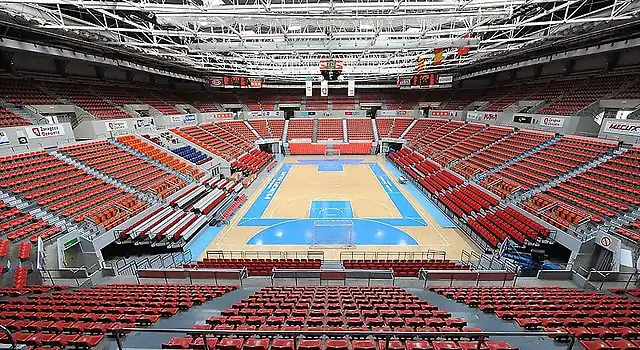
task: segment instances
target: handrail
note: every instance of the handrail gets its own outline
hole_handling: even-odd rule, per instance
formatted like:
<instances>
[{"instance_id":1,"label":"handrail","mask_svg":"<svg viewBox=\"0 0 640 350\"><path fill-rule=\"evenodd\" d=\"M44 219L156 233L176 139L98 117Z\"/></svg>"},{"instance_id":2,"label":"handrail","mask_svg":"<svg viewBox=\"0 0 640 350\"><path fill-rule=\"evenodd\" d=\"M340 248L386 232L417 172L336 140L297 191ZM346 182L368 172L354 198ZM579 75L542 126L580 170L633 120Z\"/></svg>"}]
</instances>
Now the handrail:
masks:
<instances>
[{"instance_id":1,"label":"handrail","mask_svg":"<svg viewBox=\"0 0 640 350\"><path fill-rule=\"evenodd\" d=\"M223 259L228 258L232 259L237 258L270 259L287 259L291 258L306 259L317 259L324 260L324 251L305 250L297 251L253 251L249 250L237 251L231 251L215 250L215 251L206 251L206 258L211 259Z\"/></svg>"},{"instance_id":2,"label":"handrail","mask_svg":"<svg viewBox=\"0 0 640 350\"><path fill-rule=\"evenodd\" d=\"M340 251L340 261L349 260L367 260L369 256L373 256L372 260L403 260L401 259L410 260L423 260L425 259L446 260L446 251L432 250L430 249L425 251L399 251L395 252L367 251ZM398 258L393 259L394 257Z\"/></svg>"},{"instance_id":3,"label":"handrail","mask_svg":"<svg viewBox=\"0 0 640 350\"><path fill-rule=\"evenodd\" d=\"M297 348L296 343L297 337L301 336L310 337L349 337L354 336L358 338L371 337L374 339L382 339L386 341L385 349L389 349L389 340L394 339L433 338L439 337L450 338L456 337L473 339L477 339L479 349L486 338L495 336L500 337L522 337L533 336L538 337L542 336L567 338L570 339L567 348L572 349L576 339L574 335L566 332L543 332L527 331L505 332L415 332L369 331L310 331L306 330L294 331L237 330L216 330L182 329L144 328L122 328L122 329L111 331L115 338L119 350L123 350L122 337L125 333L131 332L150 333L180 333L189 335L195 339L202 337L205 350L210 350L207 340L207 336L219 337L230 336L236 336L244 338L248 338L253 336L266 337L287 336L293 338L294 344L294 348Z\"/></svg>"},{"instance_id":4,"label":"handrail","mask_svg":"<svg viewBox=\"0 0 640 350\"><path fill-rule=\"evenodd\" d=\"M9 329L2 325L0 325L0 331L1 331L7 335L7 339L10 341L11 345L11 349L14 350L17 348L17 344L15 340L12 335L12 334L9 330Z\"/></svg>"}]
</instances>

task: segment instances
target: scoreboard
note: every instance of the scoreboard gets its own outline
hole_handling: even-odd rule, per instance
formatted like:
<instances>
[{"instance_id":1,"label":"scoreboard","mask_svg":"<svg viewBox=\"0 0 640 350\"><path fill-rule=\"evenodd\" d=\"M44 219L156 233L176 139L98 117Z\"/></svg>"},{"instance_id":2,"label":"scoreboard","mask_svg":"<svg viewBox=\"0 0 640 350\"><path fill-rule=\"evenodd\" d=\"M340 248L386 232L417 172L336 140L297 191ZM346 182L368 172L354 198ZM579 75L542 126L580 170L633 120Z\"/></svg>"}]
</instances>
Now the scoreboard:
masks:
<instances>
[{"instance_id":1,"label":"scoreboard","mask_svg":"<svg viewBox=\"0 0 640 350\"><path fill-rule=\"evenodd\" d=\"M209 79L209 83L210 87L238 88L261 88L263 83L262 78L254 78L239 76L224 76L222 77L215 77Z\"/></svg>"},{"instance_id":2,"label":"scoreboard","mask_svg":"<svg viewBox=\"0 0 640 350\"><path fill-rule=\"evenodd\" d=\"M398 76L397 81L397 86L402 89L422 89L436 87L449 87L453 80L453 75L443 75L432 73L428 74L425 74L401 77L402 76Z\"/></svg>"}]
</instances>

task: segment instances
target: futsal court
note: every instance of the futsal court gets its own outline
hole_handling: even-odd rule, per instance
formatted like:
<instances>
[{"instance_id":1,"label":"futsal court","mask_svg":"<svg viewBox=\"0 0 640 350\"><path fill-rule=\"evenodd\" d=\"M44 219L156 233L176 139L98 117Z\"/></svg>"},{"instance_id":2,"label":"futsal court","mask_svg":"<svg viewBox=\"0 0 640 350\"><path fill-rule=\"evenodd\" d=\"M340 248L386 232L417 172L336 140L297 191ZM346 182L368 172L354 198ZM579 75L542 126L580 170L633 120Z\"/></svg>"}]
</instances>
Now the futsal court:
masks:
<instances>
[{"instance_id":1,"label":"futsal court","mask_svg":"<svg viewBox=\"0 0 640 350\"><path fill-rule=\"evenodd\" d=\"M471 251L473 247L466 238L441 211L412 184L400 184L397 180L400 174L393 164L380 157L373 156L341 157L337 158L309 157L285 157L227 226L215 236L206 250L233 251L247 250L260 251L275 250L279 251L324 250L326 259L339 259L340 251L394 252L439 250L445 250L449 259L459 259L462 250Z\"/></svg>"}]
</instances>

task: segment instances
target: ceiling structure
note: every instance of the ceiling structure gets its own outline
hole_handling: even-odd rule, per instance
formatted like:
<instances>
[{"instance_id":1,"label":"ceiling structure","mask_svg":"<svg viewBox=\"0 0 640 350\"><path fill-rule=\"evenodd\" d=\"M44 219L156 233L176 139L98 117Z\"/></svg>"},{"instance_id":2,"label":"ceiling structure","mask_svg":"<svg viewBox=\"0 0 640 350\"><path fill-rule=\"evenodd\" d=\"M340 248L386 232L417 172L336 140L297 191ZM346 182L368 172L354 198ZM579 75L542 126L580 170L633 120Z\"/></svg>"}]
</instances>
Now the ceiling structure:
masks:
<instances>
[{"instance_id":1,"label":"ceiling structure","mask_svg":"<svg viewBox=\"0 0 640 350\"><path fill-rule=\"evenodd\" d=\"M182 65L201 72L205 75L239 74L264 78L271 81L302 81L308 76L319 76L318 60L331 58L344 61L344 74L362 81L393 80L396 76L416 74L418 56L425 58L425 72L452 72L545 43L566 39L588 30L598 23L621 23L636 19L640 6L637 0L577 0L561 1L539 0L281 0L103 0L1 0L0 10L28 20L31 27L107 45L112 48ZM443 61L437 65L433 64L434 48L444 48ZM471 47L469 54L459 57L457 47Z\"/></svg>"}]
</instances>

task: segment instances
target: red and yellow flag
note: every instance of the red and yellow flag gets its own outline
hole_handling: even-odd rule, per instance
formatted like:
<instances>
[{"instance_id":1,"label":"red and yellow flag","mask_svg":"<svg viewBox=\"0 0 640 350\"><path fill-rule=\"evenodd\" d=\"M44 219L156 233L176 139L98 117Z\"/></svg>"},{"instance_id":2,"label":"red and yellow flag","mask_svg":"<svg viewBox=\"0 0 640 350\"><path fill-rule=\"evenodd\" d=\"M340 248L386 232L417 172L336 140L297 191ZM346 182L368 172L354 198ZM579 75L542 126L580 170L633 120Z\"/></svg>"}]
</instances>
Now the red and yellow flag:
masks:
<instances>
[{"instance_id":1,"label":"red and yellow flag","mask_svg":"<svg viewBox=\"0 0 640 350\"><path fill-rule=\"evenodd\" d=\"M462 46L458 47L458 56L463 56L469 53L471 49L470 47L466 46ZM467 38L465 39L471 38L471 33L468 33L464 35L463 38Z\"/></svg>"},{"instance_id":2,"label":"red and yellow flag","mask_svg":"<svg viewBox=\"0 0 640 350\"><path fill-rule=\"evenodd\" d=\"M443 57L443 48L437 48L435 49L434 50L434 60L433 64L436 65L438 65L442 63Z\"/></svg>"}]
</instances>

